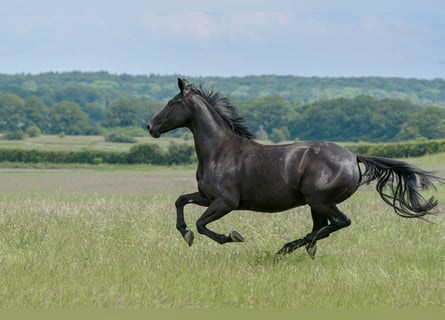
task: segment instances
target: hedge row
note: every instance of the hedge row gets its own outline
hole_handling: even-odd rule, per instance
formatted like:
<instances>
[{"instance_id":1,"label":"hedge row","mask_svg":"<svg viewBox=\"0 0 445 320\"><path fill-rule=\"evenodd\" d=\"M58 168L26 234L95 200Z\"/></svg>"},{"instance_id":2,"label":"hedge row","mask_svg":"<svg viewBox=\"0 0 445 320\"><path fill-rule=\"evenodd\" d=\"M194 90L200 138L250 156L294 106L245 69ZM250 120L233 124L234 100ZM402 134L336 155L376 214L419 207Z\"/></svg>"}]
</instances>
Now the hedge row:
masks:
<instances>
[{"instance_id":1,"label":"hedge row","mask_svg":"<svg viewBox=\"0 0 445 320\"><path fill-rule=\"evenodd\" d=\"M57 150L49 150L0 148L0 162L44 163L74 163L97 164L103 163L114 164L135 164L142 163L159 165L188 164L193 162L194 150L193 146L185 144L179 144L171 143L166 150L155 144L141 144L133 146L128 152L92 150L79 150L75 151Z\"/></svg>"},{"instance_id":2,"label":"hedge row","mask_svg":"<svg viewBox=\"0 0 445 320\"><path fill-rule=\"evenodd\" d=\"M32 150L0 148L0 162L44 163L78 163L97 164L101 163L118 164L142 164L140 163L160 165L189 164L195 161L195 152L193 146L186 144L171 143L166 150L162 149L158 144L139 144L134 146L127 152L111 151L89 150L68 151L62 150L44 150L30 149ZM371 143L343 144L344 147L357 154L385 157L396 158L416 157L424 155L445 152L445 140L430 140L428 141L418 141L399 143Z\"/></svg>"},{"instance_id":3,"label":"hedge row","mask_svg":"<svg viewBox=\"0 0 445 320\"><path fill-rule=\"evenodd\" d=\"M395 158L400 158L417 157L430 154L445 152L445 139L440 140L427 140L403 142L391 143L366 143L344 144L344 147L357 154L382 157Z\"/></svg>"}]
</instances>

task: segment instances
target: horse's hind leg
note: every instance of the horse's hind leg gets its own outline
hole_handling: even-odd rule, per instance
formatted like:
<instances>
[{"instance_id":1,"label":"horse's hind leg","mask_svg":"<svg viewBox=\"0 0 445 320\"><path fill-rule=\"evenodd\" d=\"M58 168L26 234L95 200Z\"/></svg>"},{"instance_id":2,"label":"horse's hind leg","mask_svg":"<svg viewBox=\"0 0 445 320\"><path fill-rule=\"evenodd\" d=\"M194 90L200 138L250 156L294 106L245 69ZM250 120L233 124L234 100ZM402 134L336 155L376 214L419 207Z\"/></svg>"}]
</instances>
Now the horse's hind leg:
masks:
<instances>
[{"instance_id":1,"label":"horse's hind leg","mask_svg":"<svg viewBox=\"0 0 445 320\"><path fill-rule=\"evenodd\" d=\"M351 224L351 220L345 215L334 205L330 206L311 206L311 210L313 221L313 230L303 238L298 239L292 242L285 244L282 249L279 250L277 254L285 254L293 251L300 247L305 246L308 253L312 258L315 256L316 246L316 241L320 240L327 237L332 233Z\"/></svg>"},{"instance_id":2,"label":"horse's hind leg","mask_svg":"<svg viewBox=\"0 0 445 320\"><path fill-rule=\"evenodd\" d=\"M316 230L306 236L306 237L312 241L316 241L328 237L331 233L348 226L351 224L351 220L334 205L329 206L316 206L318 207L311 206L311 209L317 213L317 214L325 216L329 220L329 224L324 226L318 230Z\"/></svg>"},{"instance_id":3,"label":"horse's hind leg","mask_svg":"<svg viewBox=\"0 0 445 320\"><path fill-rule=\"evenodd\" d=\"M313 227L312 232L308 235L313 235L317 234L320 230L328 225L328 219L325 215L321 215L316 212L312 209L311 208L311 212L313 223ZM307 253L309 254L311 258L314 258L316 253L317 246L316 244L317 240L313 240L309 242L305 245ZM306 238L310 239L310 237L306 235L305 239Z\"/></svg>"},{"instance_id":4,"label":"horse's hind leg","mask_svg":"<svg viewBox=\"0 0 445 320\"><path fill-rule=\"evenodd\" d=\"M290 253L303 246L305 246L308 253L313 259L316 252L316 240L307 236L306 237L300 238L284 245L283 248L278 251L277 254L285 254ZM313 227L312 232L307 235L315 234L322 228L328 225L328 220L326 216L318 214L311 208L311 212L313 223Z\"/></svg>"}]
</instances>

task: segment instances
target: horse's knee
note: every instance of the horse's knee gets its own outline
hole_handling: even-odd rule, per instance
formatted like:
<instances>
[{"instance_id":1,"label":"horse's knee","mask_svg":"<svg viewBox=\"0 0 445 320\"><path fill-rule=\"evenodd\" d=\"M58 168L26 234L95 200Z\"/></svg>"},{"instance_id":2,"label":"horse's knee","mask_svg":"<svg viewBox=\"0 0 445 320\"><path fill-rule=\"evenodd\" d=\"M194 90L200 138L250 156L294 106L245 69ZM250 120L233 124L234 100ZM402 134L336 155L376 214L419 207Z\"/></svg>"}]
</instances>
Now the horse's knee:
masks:
<instances>
[{"instance_id":1,"label":"horse's knee","mask_svg":"<svg viewBox=\"0 0 445 320\"><path fill-rule=\"evenodd\" d=\"M330 224L329 225L332 229L337 230L350 226L352 222L351 221L347 216L343 216L340 218L332 219Z\"/></svg>"},{"instance_id":2,"label":"horse's knee","mask_svg":"<svg viewBox=\"0 0 445 320\"><path fill-rule=\"evenodd\" d=\"M201 234L203 234L206 228L205 229L205 224L200 220L198 218L198 221L196 221L196 227L197 231Z\"/></svg>"},{"instance_id":3,"label":"horse's knee","mask_svg":"<svg viewBox=\"0 0 445 320\"><path fill-rule=\"evenodd\" d=\"M180 196L179 196L175 202L175 204L176 208L183 207L189 202L187 198L183 195L182 195Z\"/></svg>"},{"instance_id":4,"label":"horse's knee","mask_svg":"<svg viewBox=\"0 0 445 320\"><path fill-rule=\"evenodd\" d=\"M337 208L335 208L335 210L336 214L332 217L331 222L331 224L336 226L338 229L350 226L351 224L352 223L350 218L343 213Z\"/></svg>"},{"instance_id":5,"label":"horse's knee","mask_svg":"<svg viewBox=\"0 0 445 320\"><path fill-rule=\"evenodd\" d=\"M338 221L337 220L338 225L342 228L350 226L352 222L350 218L346 216L344 216L344 218Z\"/></svg>"}]
</instances>

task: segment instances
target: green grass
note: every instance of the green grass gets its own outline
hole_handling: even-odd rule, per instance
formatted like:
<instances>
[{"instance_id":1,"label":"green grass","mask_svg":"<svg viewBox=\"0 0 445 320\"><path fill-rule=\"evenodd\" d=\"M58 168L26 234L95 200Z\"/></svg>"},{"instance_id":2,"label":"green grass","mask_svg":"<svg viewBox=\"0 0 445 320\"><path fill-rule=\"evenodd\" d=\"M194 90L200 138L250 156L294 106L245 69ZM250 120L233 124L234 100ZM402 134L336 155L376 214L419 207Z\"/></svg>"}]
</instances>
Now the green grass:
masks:
<instances>
[{"instance_id":1,"label":"green grass","mask_svg":"<svg viewBox=\"0 0 445 320\"><path fill-rule=\"evenodd\" d=\"M233 212L210 226L213 230L226 233L235 228L246 238L244 243L220 245L196 233L194 245L189 248L175 228L174 201L180 193L194 191L194 170L187 168L169 168L139 167L135 170L125 166L117 168L40 170L10 169L0 170L0 307L254 307L354 308L359 307L445 307L445 220L443 215L432 216L433 224L418 220L399 218L380 199L372 187L363 187L340 207L353 221L352 225L319 242L317 256L313 261L303 249L277 260L274 255L283 244L306 234L312 226L309 211L304 207L276 214ZM440 170L443 155L412 159L420 165ZM195 230L194 223L204 209L196 206L186 206L186 217L189 227ZM435 194L441 202L440 211L445 212L445 186L441 186Z\"/></svg>"},{"instance_id":2,"label":"green grass","mask_svg":"<svg viewBox=\"0 0 445 320\"><path fill-rule=\"evenodd\" d=\"M202 236L197 236L194 246L189 248L174 228L173 199L169 196L120 196L55 194L41 197L18 197L2 201L0 279L0 306L5 307L256 307L369 307L373 306L414 307L444 306L444 222L438 219L435 225L398 218L377 203L356 201L342 207L346 211L350 211L355 223L352 227L321 242L316 260L311 260L303 250L276 261L274 252L285 242L303 234L311 227L306 213L296 210L278 215L247 213L235 213L214 224L215 229L225 231L235 228L246 237L246 243L221 246ZM191 208L187 217L190 222L197 218L199 210ZM366 212L373 207L377 212Z\"/></svg>"}]
</instances>

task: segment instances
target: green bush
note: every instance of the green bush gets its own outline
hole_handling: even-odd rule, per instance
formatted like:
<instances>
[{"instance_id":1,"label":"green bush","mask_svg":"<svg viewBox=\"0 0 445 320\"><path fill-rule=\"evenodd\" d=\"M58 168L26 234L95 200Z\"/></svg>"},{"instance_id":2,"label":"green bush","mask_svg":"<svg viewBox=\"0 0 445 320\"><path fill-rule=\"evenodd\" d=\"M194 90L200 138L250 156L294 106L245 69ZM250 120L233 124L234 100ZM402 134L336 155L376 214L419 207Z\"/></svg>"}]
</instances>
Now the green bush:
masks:
<instances>
[{"instance_id":1,"label":"green bush","mask_svg":"<svg viewBox=\"0 0 445 320\"><path fill-rule=\"evenodd\" d=\"M8 149L0 148L0 162L12 162L35 163L82 163L95 164L103 162L103 163L118 164L123 164L127 163L127 153L123 152L109 151L85 150L77 151L53 150L39 150L33 149L29 150L21 149Z\"/></svg>"},{"instance_id":2,"label":"green bush","mask_svg":"<svg viewBox=\"0 0 445 320\"><path fill-rule=\"evenodd\" d=\"M138 144L133 146L128 152L116 151L90 150L87 149L74 151L64 150L50 150L11 148L0 148L0 162L46 163L79 163L98 164L102 163L115 164L139 164L170 165L189 164L195 161L195 154L193 146L188 144L172 143L168 146L167 150L163 150L158 144ZM429 141L414 141L402 143L389 143L381 144L371 143L343 144L344 147L357 154L374 156L395 158L416 157L436 153L445 152L445 140L431 140Z\"/></svg>"},{"instance_id":3,"label":"green bush","mask_svg":"<svg viewBox=\"0 0 445 320\"><path fill-rule=\"evenodd\" d=\"M111 142L124 143L135 143L137 140L133 137L124 132L120 131L115 131L117 132L112 132L108 134L105 135L105 141Z\"/></svg>"},{"instance_id":4,"label":"green bush","mask_svg":"<svg viewBox=\"0 0 445 320\"><path fill-rule=\"evenodd\" d=\"M356 144L348 143L343 144L344 147L357 154L382 157L397 158L417 157L430 154L445 152L445 140L425 140L389 143L365 143L361 142Z\"/></svg>"},{"instance_id":5,"label":"green bush","mask_svg":"<svg viewBox=\"0 0 445 320\"><path fill-rule=\"evenodd\" d=\"M129 163L143 163L161 165L168 165L189 164L193 162L194 158L195 150L193 146L188 144L181 144L171 142L166 151L164 151L158 144L139 144L132 147L129 152L127 158Z\"/></svg>"},{"instance_id":6,"label":"green bush","mask_svg":"<svg viewBox=\"0 0 445 320\"><path fill-rule=\"evenodd\" d=\"M159 164L165 164L166 159L163 151L159 145L155 144L139 144L132 147L129 152L127 157L128 163L132 164L136 163Z\"/></svg>"},{"instance_id":7,"label":"green bush","mask_svg":"<svg viewBox=\"0 0 445 320\"><path fill-rule=\"evenodd\" d=\"M9 131L4 134L4 138L7 140L24 140L26 137L25 133L21 130L15 130L13 131Z\"/></svg>"},{"instance_id":8,"label":"green bush","mask_svg":"<svg viewBox=\"0 0 445 320\"><path fill-rule=\"evenodd\" d=\"M36 125L32 125L26 128L26 134L30 137L36 137L41 135L41 131Z\"/></svg>"},{"instance_id":9,"label":"green bush","mask_svg":"<svg viewBox=\"0 0 445 320\"><path fill-rule=\"evenodd\" d=\"M120 130L130 136L135 137L143 137L147 136L147 130L137 126L127 126L129 127L125 127L119 128Z\"/></svg>"},{"instance_id":10,"label":"green bush","mask_svg":"<svg viewBox=\"0 0 445 320\"><path fill-rule=\"evenodd\" d=\"M166 156L165 154L166 164L172 165L175 164L189 164L193 162L192 158L195 152L193 145L173 143L173 142L168 146L168 150Z\"/></svg>"}]
</instances>

